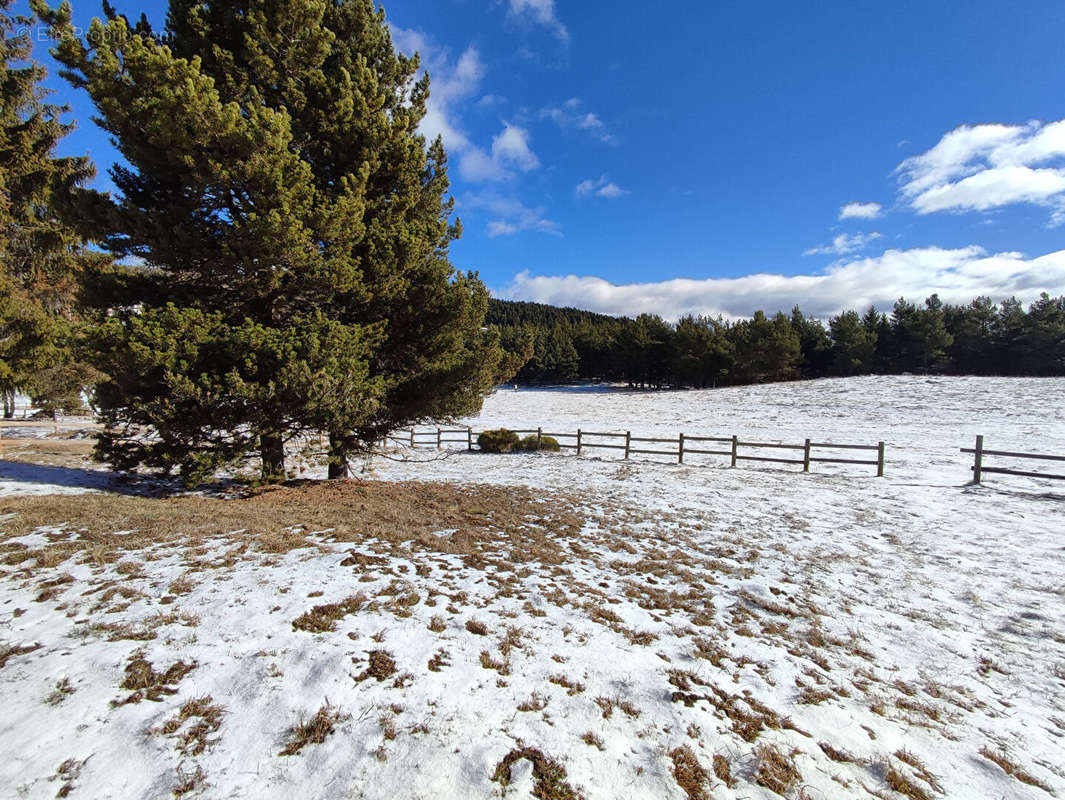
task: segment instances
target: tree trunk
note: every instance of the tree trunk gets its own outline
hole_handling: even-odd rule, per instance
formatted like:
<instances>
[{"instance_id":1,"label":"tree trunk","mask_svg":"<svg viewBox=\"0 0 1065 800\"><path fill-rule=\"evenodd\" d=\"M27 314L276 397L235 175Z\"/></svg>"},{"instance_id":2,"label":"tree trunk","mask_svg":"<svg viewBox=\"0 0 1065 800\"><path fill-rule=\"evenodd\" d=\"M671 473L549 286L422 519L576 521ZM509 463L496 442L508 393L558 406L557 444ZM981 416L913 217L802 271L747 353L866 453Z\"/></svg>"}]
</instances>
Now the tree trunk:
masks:
<instances>
[{"instance_id":1,"label":"tree trunk","mask_svg":"<svg viewBox=\"0 0 1065 800\"><path fill-rule=\"evenodd\" d=\"M350 474L349 462L350 448L346 437L336 434L330 434L329 456L328 463L328 479L333 480L340 480L348 478Z\"/></svg>"},{"instance_id":2,"label":"tree trunk","mask_svg":"<svg viewBox=\"0 0 1065 800\"><path fill-rule=\"evenodd\" d=\"M15 411L15 396L14 392L6 390L2 392L3 398L3 419L13 419Z\"/></svg>"},{"instance_id":3,"label":"tree trunk","mask_svg":"<svg viewBox=\"0 0 1065 800\"><path fill-rule=\"evenodd\" d=\"M260 438L260 446L262 466L262 480L266 483L279 483L285 479L284 453L284 442L280 436L272 434L263 434Z\"/></svg>"}]
</instances>

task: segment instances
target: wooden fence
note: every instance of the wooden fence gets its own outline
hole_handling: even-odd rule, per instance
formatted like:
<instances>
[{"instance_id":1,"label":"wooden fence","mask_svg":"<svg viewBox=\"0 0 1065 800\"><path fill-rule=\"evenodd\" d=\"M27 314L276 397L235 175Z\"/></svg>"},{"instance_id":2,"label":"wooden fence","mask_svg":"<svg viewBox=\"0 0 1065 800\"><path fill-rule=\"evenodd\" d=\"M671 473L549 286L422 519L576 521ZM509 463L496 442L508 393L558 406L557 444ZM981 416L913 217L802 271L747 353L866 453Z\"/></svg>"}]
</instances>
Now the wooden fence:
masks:
<instances>
[{"instance_id":1,"label":"wooden fence","mask_svg":"<svg viewBox=\"0 0 1065 800\"><path fill-rule=\"evenodd\" d=\"M555 439L561 449L576 451L577 456L586 450L600 449L622 451L626 461L632 455L654 455L675 458L680 465L688 455L706 455L728 457L732 468L742 461L802 466L803 472L810 472L811 465L819 463L876 466L878 477L883 477L885 469L885 442L869 445L816 442L808 438L801 444L789 444L745 441L736 436L726 437L695 436L681 433L676 437L636 437L630 432L600 432L578 429L576 433L546 432L541 428L512 431L519 436L536 435L538 451L545 436ZM462 444L472 452L478 433L471 428L457 429L439 429L420 431L415 429L390 435L387 440L409 447L432 446L441 449L448 444ZM765 455L748 455L743 451L793 451L796 456L789 458ZM875 454L875 458L844 458L833 451L863 451ZM828 455L819 455L823 451L829 451Z\"/></svg>"},{"instance_id":2,"label":"wooden fence","mask_svg":"<svg viewBox=\"0 0 1065 800\"><path fill-rule=\"evenodd\" d=\"M1002 474L1053 480L1065 480L1065 475L1053 474L1040 472L1024 471L999 467L989 467L984 465L983 461L986 456L1059 462L1065 462L1065 456L990 450L984 449L984 437L980 434L976 439L975 448L962 448L960 452L974 454L974 463L972 469L974 484L981 484L984 473Z\"/></svg>"}]
</instances>

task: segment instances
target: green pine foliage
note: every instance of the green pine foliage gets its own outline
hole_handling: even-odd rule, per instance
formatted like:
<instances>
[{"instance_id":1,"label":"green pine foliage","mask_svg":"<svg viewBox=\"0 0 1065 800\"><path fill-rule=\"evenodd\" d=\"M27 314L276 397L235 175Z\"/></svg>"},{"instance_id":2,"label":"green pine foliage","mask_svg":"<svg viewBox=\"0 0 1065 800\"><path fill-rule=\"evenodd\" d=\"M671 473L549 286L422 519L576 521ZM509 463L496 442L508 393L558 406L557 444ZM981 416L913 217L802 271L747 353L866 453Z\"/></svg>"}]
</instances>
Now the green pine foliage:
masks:
<instances>
[{"instance_id":1,"label":"green pine foliage","mask_svg":"<svg viewBox=\"0 0 1065 800\"><path fill-rule=\"evenodd\" d=\"M518 374L518 380L534 383L555 383L559 373L549 370L547 342L570 340L579 354L576 366L565 371L580 381L624 381L634 388L691 387L697 388L832 376L910 373L1010 375L1065 375L1065 298L1052 298L1045 294L1026 310L1014 298L997 305L984 296L963 307L944 304L935 294L919 306L900 298L889 316L871 307L863 315L847 310L824 323L794 307L790 317L780 312L770 317L759 310L749 319L735 321L687 315L672 325L653 315L644 315L632 320L523 302L492 301L487 319L500 326L504 341L517 342L522 334L536 337L537 352Z\"/></svg>"},{"instance_id":2,"label":"green pine foliage","mask_svg":"<svg viewBox=\"0 0 1065 800\"><path fill-rule=\"evenodd\" d=\"M482 432L478 435L477 444L482 452L493 453L508 453L520 448L521 440L518 434L508 429L501 428Z\"/></svg>"},{"instance_id":3,"label":"green pine foliage","mask_svg":"<svg viewBox=\"0 0 1065 800\"><path fill-rule=\"evenodd\" d=\"M11 14L12 0L0 0L0 388L6 417L12 416L14 395L19 391L28 392L39 405L52 412L81 406L81 391L94 380L95 374L75 361L77 309L75 299L78 276L85 266L101 259L86 250L77 234L61 215L62 198L74 187L94 174L86 158L57 158L55 148L72 127L60 120L68 109L45 102L49 93L41 86L46 71L31 59L30 18Z\"/></svg>"},{"instance_id":4,"label":"green pine foliage","mask_svg":"<svg viewBox=\"0 0 1065 800\"><path fill-rule=\"evenodd\" d=\"M448 246L462 231L452 214L445 149L417 134L429 94L428 75L418 77L419 61L394 52L383 13L369 0L252 0L236 3L172 0L162 38L142 19L134 24L108 6L83 39L76 37L67 3L53 10L33 0L60 42L54 51L72 84L86 90L98 109L98 123L113 136L128 166L113 167L117 199L90 191L76 192L75 205L88 233L104 240L113 254L142 261L143 266L98 274L85 295L108 313L92 340L110 380L98 392L106 427L97 454L120 468L176 469L191 483L257 452L265 481L284 477L284 443L317 430L330 436L330 476L346 476L349 457L395 428L428 419L446 420L478 411L485 393L519 366L520 354L503 352L498 331L483 326L488 294L475 274L456 274L448 259Z\"/></svg>"}]
</instances>

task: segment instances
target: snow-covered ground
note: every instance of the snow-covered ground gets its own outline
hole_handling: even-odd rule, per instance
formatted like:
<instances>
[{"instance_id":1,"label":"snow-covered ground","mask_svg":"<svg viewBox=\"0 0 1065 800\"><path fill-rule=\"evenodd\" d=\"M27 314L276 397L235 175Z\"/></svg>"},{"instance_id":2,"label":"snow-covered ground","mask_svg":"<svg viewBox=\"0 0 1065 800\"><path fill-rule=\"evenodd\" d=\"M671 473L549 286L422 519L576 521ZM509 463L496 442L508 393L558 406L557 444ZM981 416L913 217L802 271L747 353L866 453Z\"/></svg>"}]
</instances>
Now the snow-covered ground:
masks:
<instances>
[{"instance_id":1,"label":"snow-covered ground","mask_svg":"<svg viewBox=\"0 0 1065 800\"><path fill-rule=\"evenodd\" d=\"M96 539L62 562L49 557L57 545L76 550L80 534L69 525L6 537L6 576L0 583L0 647L17 647L0 670L0 786L13 797L51 797L68 785L71 797L166 797L187 786L187 796L276 798L523 797L651 798L896 797L1025 798L1065 793L1065 483L989 475L983 487L968 486L971 457L957 452L983 433L986 448L1065 454L1065 380L884 377L688 392L642 393L585 389L498 391L472 426L623 431L655 436L735 434L756 441L887 443L887 476L878 480L870 467L729 467L724 457L620 461L614 453L503 455L402 449L369 465L379 479L434 481L527 488L565 513L519 519L528 543L485 510L485 528L362 537L357 505L335 521L355 533L299 533L301 547L234 551L243 534L128 548L118 562L100 556ZM294 725L321 710L322 741L283 756ZM318 604L337 616L330 631L295 622ZM152 701L120 703L142 684L169 687ZM487 530L499 523L499 542L469 545Z\"/></svg>"}]
</instances>

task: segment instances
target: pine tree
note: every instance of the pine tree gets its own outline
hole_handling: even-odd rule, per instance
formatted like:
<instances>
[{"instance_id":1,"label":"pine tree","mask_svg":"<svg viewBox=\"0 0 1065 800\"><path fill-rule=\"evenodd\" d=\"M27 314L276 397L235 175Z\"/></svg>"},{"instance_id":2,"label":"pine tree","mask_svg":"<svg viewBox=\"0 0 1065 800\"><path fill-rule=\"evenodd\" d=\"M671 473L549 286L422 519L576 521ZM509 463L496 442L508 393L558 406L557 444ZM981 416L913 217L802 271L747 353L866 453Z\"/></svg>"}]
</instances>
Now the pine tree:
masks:
<instances>
[{"instance_id":1,"label":"pine tree","mask_svg":"<svg viewBox=\"0 0 1065 800\"><path fill-rule=\"evenodd\" d=\"M331 476L345 475L350 451L373 442L399 423L471 413L506 365L494 331L481 329L488 294L475 275L456 275L447 258L447 246L461 231L450 219L445 154L439 140L428 146L417 131L429 93L428 76L414 81L419 62L394 53L384 18L368 0L248 0L232 3L172 0L163 45L144 20L134 25L107 7L107 21L95 20L85 41L74 38L68 6L42 11L62 38L55 55L67 65L70 81L88 91L129 166L113 168L119 201L83 192L79 206L94 229L106 233L113 253L140 257L152 269L111 282L101 298L114 310L96 339L112 380L99 393L108 426L99 453L118 466L177 467L193 480L258 448L266 480L282 477L285 441L313 430L331 434Z\"/></svg>"},{"instance_id":2,"label":"pine tree","mask_svg":"<svg viewBox=\"0 0 1065 800\"><path fill-rule=\"evenodd\" d=\"M15 392L24 390L50 411L81 405L81 390L94 376L72 360L77 277L82 267L100 258L86 251L76 233L59 217L59 201L73 186L92 177L94 171L86 158L61 158L54 155L57 144L73 127L60 121L68 109L45 102L49 92L42 87L45 69L31 60L31 42L27 32L35 20L10 14L11 0L0 0L0 389L6 418L13 414Z\"/></svg>"}]
</instances>

